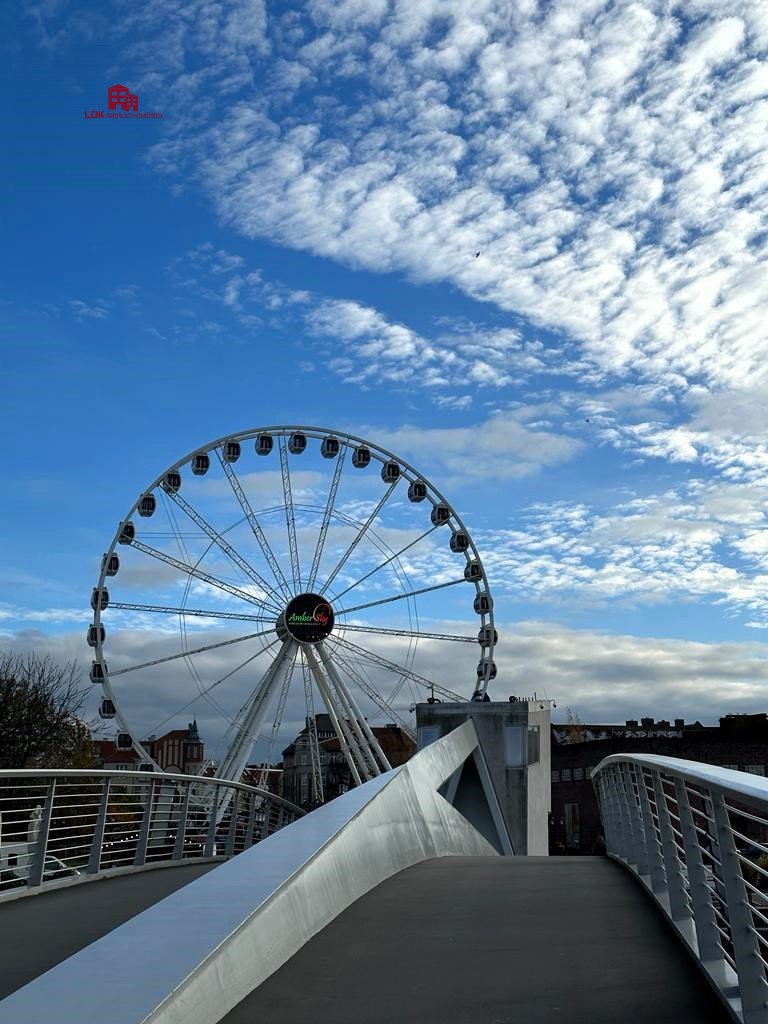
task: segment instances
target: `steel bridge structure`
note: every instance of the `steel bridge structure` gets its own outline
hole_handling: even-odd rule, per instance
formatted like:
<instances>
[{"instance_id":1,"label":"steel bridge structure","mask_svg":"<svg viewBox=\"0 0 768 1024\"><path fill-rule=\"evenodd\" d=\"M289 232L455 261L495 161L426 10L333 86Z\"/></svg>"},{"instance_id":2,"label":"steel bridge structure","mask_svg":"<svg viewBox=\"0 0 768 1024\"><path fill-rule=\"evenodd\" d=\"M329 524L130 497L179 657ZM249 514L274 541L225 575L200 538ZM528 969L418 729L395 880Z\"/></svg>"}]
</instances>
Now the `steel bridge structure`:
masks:
<instances>
[{"instance_id":1,"label":"steel bridge structure","mask_svg":"<svg viewBox=\"0 0 768 1024\"><path fill-rule=\"evenodd\" d=\"M768 859L768 781L752 775L672 758L628 754L608 756L592 773L605 828L607 857L529 857L514 854L471 716L464 724L424 748L403 766L387 771L308 814L262 790L214 779L118 772L7 772L0 774L2 808L0 919L4 953L0 970L0 1024L77 1023L106 1018L115 1024L285 1024L332 1019L339 1024L355 1021L569 1022L768 1022Z\"/></svg>"}]
</instances>

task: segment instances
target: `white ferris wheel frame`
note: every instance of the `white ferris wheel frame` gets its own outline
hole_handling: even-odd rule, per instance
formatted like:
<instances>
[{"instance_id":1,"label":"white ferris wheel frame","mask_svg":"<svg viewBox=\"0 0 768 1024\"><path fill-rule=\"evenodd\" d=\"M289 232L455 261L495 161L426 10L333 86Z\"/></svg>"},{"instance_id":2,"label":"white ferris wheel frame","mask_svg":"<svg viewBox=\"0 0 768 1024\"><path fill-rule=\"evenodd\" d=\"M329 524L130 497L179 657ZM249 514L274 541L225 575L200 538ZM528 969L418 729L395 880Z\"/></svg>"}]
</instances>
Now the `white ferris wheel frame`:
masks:
<instances>
[{"instance_id":1,"label":"white ferris wheel frame","mask_svg":"<svg viewBox=\"0 0 768 1024\"><path fill-rule=\"evenodd\" d=\"M495 676L494 649L498 639L495 631L492 594L480 554L461 517L440 490L409 462L380 445L345 431L316 426L279 424L252 428L223 436L197 447L168 467L145 488L120 522L111 544L103 557L101 570L92 600L96 645L91 645L95 664L100 665L102 695L113 703L114 716L123 732L131 736L133 750L159 773L161 768L133 733L112 685L104 653L102 637L102 609L102 593L106 590L111 557L123 543L159 557L188 574L188 586L194 576L205 578L197 567L214 544L224 550L267 595L266 601L260 601L238 588L218 581L218 586L261 607L263 613L249 618L273 622L272 626L233 640L229 640L113 672L112 677L153 665L276 632L276 620L288 601L297 594L313 591L327 530L333 515L360 528L352 543L318 593L329 587L363 536L369 533L373 536L372 523L401 478L410 484L419 481L426 486L425 500L435 507L442 504L450 511L444 522L437 524L336 596L334 602L387 564L397 560L406 550L443 525L449 526L452 535L462 531L468 540L465 556L465 582L474 583L476 604L481 601L481 610L475 609L480 621L479 639L480 665L485 666L472 695L473 700L485 700L489 680ZM268 582L231 548L222 536L197 513L206 525L202 527L211 539L211 543L195 565L191 566L155 550L134 537L127 542L121 539L144 497L159 489L171 498L199 525L194 508L174 490L164 486L170 473L178 473L198 456L217 456L256 538L275 579L273 583ZM308 705L311 692L311 681L315 682L327 708L353 778L357 784L390 767L376 739L329 655L324 641L317 644L302 644L290 637L283 639L277 654L251 697L259 707L237 712L245 715L235 739L216 774L221 778L240 776L255 738L254 722L259 716L256 712L272 704L276 690L284 690L280 698L284 701L297 657L301 660ZM336 467L310 572L305 579L307 586L303 587L295 529L294 508L304 508L293 503L287 459L287 441L294 433L322 442L332 437L340 444L335 457ZM285 505L259 511L259 516L285 507L291 565L291 580L286 577L274 556L254 513L232 467L234 460L230 461L223 456L229 443L251 441L266 434L278 441ZM363 525L333 508L346 449L368 448L371 463L375 460L383 466L390 461L397 463L400 472ZM400 665L364 650L345 638L335 636L335 640L347 653L362 652L370 660L406 678L458 699L463 698ZM409 630L347 625L343 628L362 633L390 634L418 640L424 638L471 641L473 638ZM462 581L454 580L336 611L337 617L370 607L440 589ZM111 606L125 609L152 608L157 611L178 612L183 616L206 613L193 609L135 605L118 602ZM246 621L249 616L216 612L216 616ZM355 682L366 693L366 681L358 674ZM281 639L277 640L258 651L254 658L268 651ZM354 676L354 669L345 658L343 664L348 674ZM467 567L475 564L474 575L466 575ZM267 602L278 599L277 610Z\"/></svg>"}]
</instances>

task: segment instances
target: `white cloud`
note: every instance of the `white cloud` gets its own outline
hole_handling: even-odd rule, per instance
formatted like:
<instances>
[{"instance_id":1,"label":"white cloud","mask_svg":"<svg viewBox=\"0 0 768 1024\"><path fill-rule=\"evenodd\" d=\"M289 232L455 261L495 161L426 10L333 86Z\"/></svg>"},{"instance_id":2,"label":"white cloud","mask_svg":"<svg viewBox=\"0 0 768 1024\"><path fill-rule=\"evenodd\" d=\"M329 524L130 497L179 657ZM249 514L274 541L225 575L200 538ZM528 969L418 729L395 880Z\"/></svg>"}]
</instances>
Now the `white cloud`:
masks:
<instances>
[{"instance_id":1,"label":"white cloud","mask_svg":"<svg viewBox=\"0 0 768 1024\"><path fill-rule=\"evenodd\" d=\"M617 723L647 715L669 719L681 717L711 725L726 713L755 713L764 711L768 669L765 646L759 643L707 643L673 639L608 634L597 630L575 630L553 623L531 621L500 628L502 640L496 652L500 680L492 686L495 699L503 699L509 693L546 695L560 704L552 718L563 720L565 705L573 708L584 722Z\"/></svg>"},{"instance_id":2,"label":"white cloud","mask_svg":"<svg viewBox=\"0 0 768 1024\"><path fill-rule=\"evenodd\" d=\"M355 267L400 272L418 281L447 281L473 296L579 339L588 358L605 374L634 372L678 386L698 379L716 387L764 379L765 311L768 305L764 221L768 167L763 145L768 119L764 49L768 24L753 4L733 3L726 18L715 2L689 6L623 1L514 7L454 0L440 5L314 4L265 24L261 14L231 32L234 7L223 4L201 31L167 30L160 38L168 55L155 75L158 87L205 96L212 83L228 97L223 107L201 111L193 132L180 128L154 152L158 167L188 172L206 189L222 220L248 235L311 251ZM291 109L254 79L270 75L269 50L277 47L292 69L296 92ZM188 53L208 55L207 72L196 77L182 71ZM168 0L151 8L156 13L173 9Z\"/></svg>"},{"instance_id":3,"label":"white cloud","mask_svg":"<svg viewBox=\"0 0 768 1024\"><path fill-rule=\"evenodd\" d=\"M495 591L549 603L598 607L609 603L613 609L660 605L671 602L703 602L722 605L729 614L739 616L753 627L768 628L767 489L763 487L695 482L664 493L630 500L604 511L571 502L531 506L518 516L512 529L480 532L475 538L485 552L484 560Z\"/></svg>"},{"instance_id":4,"label":"white cloud","mask_svg":"<svg viewBox=\"0 0 768 1024\"><path fill-rule=\"evenodd\" d=\"M80 300L70 300L70 310L77 320L81 321L87 319L106 319L109 315L108 309L103 305L90 305Z\"/></svg>"},{"instance_id":5,"label":"white cloud","mask_svg":"<svg viewBox=\"0 0 768 1024\"><path fill-rule=\"evenodd\" d=\"M525 425L526 409L494 415L484 421L464 427L425 428L405 425L394 430L374 432L380 443L414 461L442 466L465 487L474 478L489 480L503 480L518 479L534 474L544 467L557 465L572 460L581 449L581 442L568 436L543 429L532 429Z\"/></svg>"},{"instance_id":6,"label":"white cloud","mask_svg":"<svg viewBox=\"0 0 768 1024\"><path fill-rule=\"evenodd\" d=\"M619 722L644 715L716 722L720 714L763 711L768 669L764 645L757 643L707 643L612 634L597 630L577 630L555 623L530 620L513 624L499 623L500 642L494 655L500 672L489 688L493 699L506 700L509 694L546 696L557 701L560 707L553 717L562 719L565 706L573 707L584 721ZM179 661L163 669L117 677L115 683L134 731L142 736L159 726L161 730L183 726L195 714L210 754L224 731L222 711L233 710L253 685L252 675L213 690L214 705L199 697L190 707L183 706L199 695L198 687ZM416 670L468 698L472 693L477 648L473 645L421 641ZM162 656L172 651L173 638L147 630L132 630L120 637L112 631L108 639L110 666L114 668ZM60 661L83 657L82 634L48 634L34 631L15 634L6 641L6 648L48 654ZM277 751L301 729L305 710L300 675L298 671L291 689ZM375 637L370 634L348 634L355 644L402 664L406 657L406 642L394 637ZM203 684L222 676L246 656L232 654L238 645L205 655ZM369 681L385 695L391 690L392 679L383 671L353 658L359 669L363 664ZM473 635L477 622L445 621L434 624L452 634ZM406 687L394 703L403 716L413 724L407 703L425 692ZM94 687L91 709L95 715L101 688ZM374 715L373 706L358 693L364 712ZM260 673L266 669L267 654L251 670ZM385 712L378 714L377 722L389 720ZM322 702L316 697L316 710L322 710Z\"/></svg>"}]
</instances>

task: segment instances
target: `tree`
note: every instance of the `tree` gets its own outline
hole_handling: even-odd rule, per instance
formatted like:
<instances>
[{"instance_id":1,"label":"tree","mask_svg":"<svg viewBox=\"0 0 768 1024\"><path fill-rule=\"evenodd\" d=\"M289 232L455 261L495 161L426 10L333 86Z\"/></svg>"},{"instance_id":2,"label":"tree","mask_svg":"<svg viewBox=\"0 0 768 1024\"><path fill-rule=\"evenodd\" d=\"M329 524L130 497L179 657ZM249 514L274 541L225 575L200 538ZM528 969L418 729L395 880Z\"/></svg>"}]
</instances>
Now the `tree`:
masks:
<instances>
[{"instance_id":1,"label":"tree","mask_svg":"<svg viewBox=\"0 0 768 1024\"><path fill-rule=\"evenodd\" d=\"M568 743L576 743L583 742L585 738L585 733L584 726L578 714L569 707L567 707L567 731L566 735Z\"/></svg>"},{"instance_id":2,"label":"tree","mask_svg":"<svg viewBox=\"0 0 768 1024\"><path fill-rule=\"evenodd\" d=\"M60 666L48 656L42 657L35 654L1 653L0 658L0 768L59 767L90 767L93 763L90 728L79 716L87 700L89 689L81 686L81 672L75 661Z\"/></svg>"}]
</instances>

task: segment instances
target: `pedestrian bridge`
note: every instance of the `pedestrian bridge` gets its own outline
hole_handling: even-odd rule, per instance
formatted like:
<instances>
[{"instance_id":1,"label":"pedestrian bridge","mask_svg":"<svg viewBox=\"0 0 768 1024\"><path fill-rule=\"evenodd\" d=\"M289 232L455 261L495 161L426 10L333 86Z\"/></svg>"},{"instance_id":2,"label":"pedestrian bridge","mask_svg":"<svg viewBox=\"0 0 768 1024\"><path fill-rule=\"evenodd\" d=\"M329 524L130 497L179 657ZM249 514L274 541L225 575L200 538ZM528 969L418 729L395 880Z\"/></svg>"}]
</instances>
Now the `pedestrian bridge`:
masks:
<instances>
[{"instance_id":1,"label":"pedestrian bridge","mask_svg":"<svg viewBox=\"0 0 768 1024\"><path fill-rule=\"evenodd\" d=\"M78 1024L99 1014L117 1024L215 1024L291 1024L329 1019L336 1021L474 1022L664 1022L767 1021L761 871L740 850L739 843L764 826L768 789L764 779L673 759L629 755L609 757L595 771L610 858L499 856L511 853L471 720L409 761L282 829L223 863L193 863L58 883L62 887L0 903L4 955L0 967L0 1024Z\"/></svg>"}]
</instances>

